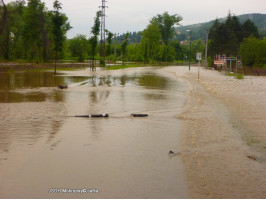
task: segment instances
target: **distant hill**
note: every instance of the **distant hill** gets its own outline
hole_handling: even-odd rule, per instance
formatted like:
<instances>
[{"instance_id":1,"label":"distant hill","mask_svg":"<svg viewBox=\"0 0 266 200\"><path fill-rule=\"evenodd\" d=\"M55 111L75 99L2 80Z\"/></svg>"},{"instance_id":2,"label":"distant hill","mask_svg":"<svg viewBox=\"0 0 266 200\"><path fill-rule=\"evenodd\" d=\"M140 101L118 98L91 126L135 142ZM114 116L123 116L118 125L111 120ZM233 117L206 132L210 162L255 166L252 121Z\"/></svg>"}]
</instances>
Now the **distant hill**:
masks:
<instances>
[{"instance_id":1,"label":"distant hill","mask_svg":"<svg viewBox=\"0 0 266 200\"><path fill-rule=\"evenodd\" d=\"M192 40L195 40L200 38L205 39L206 32L206 28L212 27L211 26L215 20L213 20L205 23L203 23L196 24L185 26L177 27L176 29L180 34L177 35L177 39L180 40L184 40L187 38L187 34L186 32L188 29L192 31ZM242 24L244 22L248 19L252 20L258 28L259 30L265 32L266 26L266 14L262 14L255 13L251 14L246 14L237 16ZM225 21L227 17L223 18L221 18L217 19L221 22L223 22Z\"/></svg>"},{"instance_id":2,"label":"distant hill","mask_svg":"<svg viewBox=\"0 0 266 200\"><path fill-rule=\"evenodd\" d=\"M200 38L201 38L205 41L206 33L206 28L210 28L215 20L213 20L208 22L196 24L185 26L177 27L176 30L180 33L175 35L177 36L174 38L180 41L186 40L187 38L187 31L188 29L192 31L192 40L196 40ZM258 14L255 13L251 14L246 14L237 16L242 24L244 22L248 19L252 20L258 28L259 32L263 33L263 36L266 37L266 14ZM134 42L140 43L142 36L141 37L141 32L132 32L134 33L129 33L130 44L131 43L136 43ZM122 34L117 37L116 43L120 43L124 40L125 34ZM217 19L221 22L224 22L227 18L227 17L223 18L221 18Z\"/></svg>"}]
</instances>

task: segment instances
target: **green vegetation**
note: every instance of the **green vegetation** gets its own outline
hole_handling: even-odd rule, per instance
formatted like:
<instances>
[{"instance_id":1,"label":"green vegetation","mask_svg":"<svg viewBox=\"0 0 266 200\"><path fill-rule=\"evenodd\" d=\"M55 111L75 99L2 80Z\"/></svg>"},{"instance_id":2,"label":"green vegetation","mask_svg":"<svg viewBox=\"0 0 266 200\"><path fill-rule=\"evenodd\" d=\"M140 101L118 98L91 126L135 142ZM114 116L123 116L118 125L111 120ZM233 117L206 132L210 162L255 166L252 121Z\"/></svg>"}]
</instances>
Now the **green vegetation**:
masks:
<instances>
[{"instance_id":1,"label":"green vegetation","mask_svg":"<svg viewBox=\"0 0 266 200\"><path fill-rule=\"evenodd\" d=\"M65 36L67 29L64 28L64 24L66 24L66 22L67 18L63 15L65 14L61 14L60 11L62 9L61 4L58 0L55 0L54 5L53 3L54 9L54 14L52 17L52 31L54 39L54 43L55 59L55 69L54 74L56 74L56 63L58 60L58 53L62 52L65 39Z\"/></svg>"},{"instance_id":2,"label":"green vegetation","mask_svg":"<svg viewBox=\"0 0 266 200\"><path fill-rule=\"evenodd\" d=\"M88 52L91 46L91 45L86 38L86 36L84 35L78 35L72 39L68 41L68 47L71 53L71 57L75 57L78 62L84 62L84 61L87 57Z\"/></svg>"},{"instance_id":3,"label":"green vegetation","mask_svg":"<svg viewBox=\"0 0 266 200\"><path fill-rule=\"evenodd\" d=\"M235 73L234 72L230 72L225 75L229 76L235 76Z\"/></svg>"},{"instance_id":4,"label":"green vegetation","mask_svg":"<svg viewBox=\"0 0 266 200\"><path fill-rule=\"evenodd\" d=\"M244 75L242 74L237 74L236 76L236 80L237 79L241 80L244 79Z\"/></svg>"},{"instance_id":5,"label":"green vegetation","mask_svg":"<svg viewBox=\"0 0 266 200\"><path fill-rule=\"evenodd\" d=\"M215 20L214 24L211 26L209 34L208 55L210 55L212 59L215 55L220 54L226 54L227 57L237 56L240 45L245 37L249 37L251 35L257 36L258 38L258 31L256 27L253 22L249 21L249 20L242 24L240 23L239 19L235 16L231 16L230 12L225 23L221 23L217 20Z\"/></svg>"},{"instance_id":6,"label":"green vegetation","mask_svg":"<svg viewBox=\"0 0 266 200\"><path fill-rule=\"evenodd\" d=\"M91 33L94 35L90 38L91 50L91 54L92 58L93 64L92 70L93 69L95 64L94 62L96 54L98 42L98 37L100 33L100 18L102 14L101 11L98 11L96 14L96 16L94 20L94 25L91 29Z\"/></svg>"},{"instance_id":7,"label":"green vegetation","mask_svg":"<svg viewBox=\"0 0 266 200\"><path fill-rule=\"evenodd\" d=\"M107 62L114 63L119 59L123 64L127 62L139 62L150 65L157 64L179 62L183 62L187 61L190 50L189 46L189 36L186 30L190 28L191 38L191 58L193 63L196 53L202 53L204 56L205 48L205 36L206 32L205 28L210 27L209 33L208 52L208 64L212 66L214 56L218 54L226 54L227 57L232 56L240 58L246 66L266 67L265 43L265 39L261 39L263 31L261 28L265 27L265 15L254 14L249 16L259 24L260 32L254 22L245 16L236 17L229 14L226 19L220 20L216 20L207 24L201 24L196 26L175 28L182 21L182 17L176 14L170 15L167 11L151 18L148 25L143 31L123 34L117 37L111 32L106 30L107 38L105 48ZM93 69L96 67L96 60L100 59L99 37L100 31L100 19L102 15L101 11L96 12L93 26L91 28L91 37L89 38L85 35L78 35L71 39L66 39L66 33L71 27L65 14L61 13L62 5L59 0L54 0L54 6L53 11L48 10L42 0L27 0L28 4L23 0L17 0L5 5L1 0L0 13L0 60L7 61L11 61L43 63L50 63L55 62L55 74L58 60L73 60L81 62L89 59ZM106 60L101 60L105 64Z\"/></svg>"},{"instance_id":8,"label":"green vegetation","mask_svg":"<svg viewBox=\"0 0 266 200\"><path fill-rule=\"evenodd\" d=\"M142 64L128 64L126 65L120 65L112 66L105 68L108 70L115 70L129 68L142 67L146 66Z\"/></svg>"},{"instance_id":9,"label":"green vegetation","mask_svg":"<svg viewBox=\"0 0 266 200\"><path fill-rule=\"evenodd\" d=\"M258 39L260 38L259 34L258 29L252 21L248 19L242 25L239 20L236 16L233 16L229 13L228 17L224 23L221 23L216 19L210 29L209 35L208 52L210 59L214 58L217 54L220 55L224 54L228 57L237 57L242 60L243 64L250 67L254 66L259 67L265 66L266 62L266 46L265 39ZM213 61L210 60L209 64L212 65Z\"/></svg>"},{"instance_id":10,"label":"green vegetation","mask_svg":"<svg viewBox=\"0 0 266 200\"><path fill-rule=\"evenodd\" d=\"M243 64L246 66L253 67L251 66L265 67L266 69L266 38L265 38L262 40L256 38L252 36L244 40L242 44L241 44L239 52L241 56Z\"/></svg>"},{"instance_id":11,"label":"green vegetation","mask_svg":"<svg viewBox=\"0 0 266 200\"><path fill-rule=\"evenodd\" d=\"M207 22L203 23L195 24L187 26L181 26L176 28L177 33L176 36L178 40L186 40L187 36L187 35L186 31L189 29L193 32L192 39L193 40L199 39L200 38L204 40L205 40L206 36L206 28L207 28L211 27L215 20L214 20ZM243 23L248 20L251 20L258 28L260 35L261 38L266 37L266 28L265 30L266 24L266 14L258 14L252 13L254 14L246 14L237 16L238 20L239 18L240 23ZM221 23L223 23L226 21L227 17L223 18L216 19Z\"/></svg>"},{"instance_id":12,"label":"green vegetation","mask_svg":"<svg viewBox=\"0 0 266 200\"><path fill-rule=\"evenodd\" d=\"M63 59L63 49L66 38L65 36L67 31L71 28L66 15L59 12L61 4L57 1L55 1L56 4L55 11L49 11L41 0L28 0L27 7L25 1L21 0L18 0L7 4L7 12L5 24L0 24L3 30L0 34L0 59L9 60L16 60L20 59L38 63L54 59L55 51L59 53L58 57ZM4 16L0 15L0 19ZM0 14L1 14L1 7L0 8Z\"/></svg>"},{"instance_id":13,"label":"green vegetation","mask_svg":"<svg viewBox=\"0 0 266 200\"><path fill-rule=\"evenodd\" d=\"M234 72L230 72L225 75L230 76L237 78L236 79L242 80L240 79L244 79L244 75L242 74L235 74Z\"/></svg>"}]
</instances>

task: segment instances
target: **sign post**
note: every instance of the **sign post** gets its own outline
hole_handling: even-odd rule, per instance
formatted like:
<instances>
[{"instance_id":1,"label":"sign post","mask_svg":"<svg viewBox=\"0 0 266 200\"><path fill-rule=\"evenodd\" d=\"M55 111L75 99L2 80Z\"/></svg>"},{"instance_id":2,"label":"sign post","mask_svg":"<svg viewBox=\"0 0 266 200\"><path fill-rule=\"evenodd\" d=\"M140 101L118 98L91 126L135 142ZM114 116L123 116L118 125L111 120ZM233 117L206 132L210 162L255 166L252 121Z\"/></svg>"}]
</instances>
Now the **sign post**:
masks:
<instances>
[{"instance_id":1,"label":"sign post","mask_svg":"<svg viewBox=\"0 0 266 200\"><path fill-rule=\"evenodd\" d=\"M196 56L196 60L200 61L199 62L198 69L198 82L200 78L200 62L202 59L202 53L197 53Z\"/></svg>"}]
</instances>

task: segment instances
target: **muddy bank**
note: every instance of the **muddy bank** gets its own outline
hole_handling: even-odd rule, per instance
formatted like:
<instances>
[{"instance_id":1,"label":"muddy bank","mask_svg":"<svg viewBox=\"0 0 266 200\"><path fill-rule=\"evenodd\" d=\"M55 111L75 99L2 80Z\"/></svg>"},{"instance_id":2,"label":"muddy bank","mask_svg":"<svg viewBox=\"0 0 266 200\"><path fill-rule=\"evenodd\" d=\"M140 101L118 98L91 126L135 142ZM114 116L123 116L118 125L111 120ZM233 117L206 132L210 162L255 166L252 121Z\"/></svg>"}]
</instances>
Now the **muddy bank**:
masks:
<instances>
[{"instance_id":1,"label":"muddy bank","mask_svg":"<svg viewBox=\"0 0 266 200\"><path fill-rule=\"evenodd\" d=\"M265 198L266 192L266 136L265 132L266 128L265 124L266 108L265 104L266 94L266 77L252 77L246 76L244 80L238 80L233 77L227 77L218 72L214 71L201 69L200 74L200 81L197 80L197 68L192 68L190 72L186 67L165 68L165 70L174 74L178 77L186 80L190 87L188 94L189 98L182 114L177 116L178 119L182 119L185 125L183 131L182 142L183 150L181 154L185 166L190 193L190 197L195 198Z\"/></svg>"}]
</instances>

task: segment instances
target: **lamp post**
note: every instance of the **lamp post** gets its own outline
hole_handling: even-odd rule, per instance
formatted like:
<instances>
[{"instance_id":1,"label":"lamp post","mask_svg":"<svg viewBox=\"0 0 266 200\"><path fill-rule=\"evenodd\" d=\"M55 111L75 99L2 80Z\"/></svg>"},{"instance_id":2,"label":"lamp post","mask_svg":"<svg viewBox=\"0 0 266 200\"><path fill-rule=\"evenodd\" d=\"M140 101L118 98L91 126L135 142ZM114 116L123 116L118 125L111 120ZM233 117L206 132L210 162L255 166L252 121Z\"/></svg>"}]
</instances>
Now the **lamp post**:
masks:
<instances>
[{"instance_id":1,"label":"lamp post","mask_svg":"<svg viewBox=\"0 0 266 200\"><path fill-rule=\"evenodd\" d=\"M208 60L207 62L208 58L207 60L208 45L208 38L209 30L207 27L206 32L206 39L205 52L205 65L207 68L208 64Z\"/></svg>"},{"instance_id":2,"label":"lamp post","mask_svg":"<svg viewBox=\"0 0 266 200\"><path fill-rule=\"evenodd\" d=\"M188 33L189 31L190 37L190 47L189 60L189 69L190 71L191 61L191 30L187 30Z\"/></svg>"}]
</instances>

